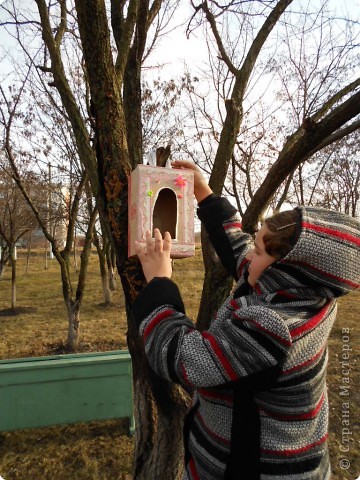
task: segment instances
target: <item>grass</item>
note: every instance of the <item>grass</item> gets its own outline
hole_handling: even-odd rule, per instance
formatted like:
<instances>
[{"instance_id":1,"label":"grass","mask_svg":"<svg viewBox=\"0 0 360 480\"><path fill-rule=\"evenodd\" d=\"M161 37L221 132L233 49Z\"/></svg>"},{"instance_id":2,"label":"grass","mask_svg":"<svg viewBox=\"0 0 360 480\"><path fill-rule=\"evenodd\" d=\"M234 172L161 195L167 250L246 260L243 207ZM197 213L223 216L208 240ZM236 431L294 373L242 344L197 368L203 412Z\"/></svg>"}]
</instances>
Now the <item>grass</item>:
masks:
<instances>
[{"instance_id":1,"label":"grass","mask_svg":"<svg viewBox=\"0 0 360 480\"><path fill-rule=\"evenodd\" d=\"M0 433L0 475L6 480L116 480L131 479L133 439L126 435L126 423L118 420ZM58 352L63 348L67 332L66 312L62 296L59 269L55 260L51 261L48 269L44 270L44 262L40 253L32 256L29 273L25 273L25 257L20 252L18 263L17 297L18 301L16 314L10 311L10 268L0 281L0 358L9 358L46 355ZM338 316L329 341L329 356L328 381L330 404L330 449L334 480L355 480L360 473L359 452L359 389L359 373L357 367L359 352L356 340L359 334L360 302L360 291L340 300ZM81 337L80 351L102 351L126 348L126 325L124 303L119 280L117 290L113 295L113 305L104 308L96 253L90 258L89 274L81 316ZM201 292L203 273L201 255L198 251L196 257L175 261L174 280L179 284L189 317L196 317ZM350 383L348 390L339 388L348 378ZM346 466L345 459L351 463L349 469L341 469L339 464ZM349 397L339 394L349 391ZM349 418L349 427L345 424Z\"/></svg>"},{"instance_id":2,"label":"grass","mask_svg":"<svg viewBox=\"0 0 360 480\"><path fill-rule=\"evenodd\" d=\"M6 309L10 306L10 270L8 270L1 281L0 296L0 337L0 358L8 358L44 355L52 353L52 348L57 348L63 344L67 336L67 319L65 305L63 299L59 268L55 259L51 261L47 270L45 270L42 258L36 257L32 260L29 273L25 274L24 269L24 261L20 253L18 263L17 298L17 315L12 315L11 311ZM82 336L80 350L107 350L121 348L126 348L126 326L124 308L124 301L119 289L113 294L113 305L104 308L97 258L93 253L90 260L88 280L81 314L81 326ZM77 273L73 271L74 281Z\"/></svg>"}]
</instances>

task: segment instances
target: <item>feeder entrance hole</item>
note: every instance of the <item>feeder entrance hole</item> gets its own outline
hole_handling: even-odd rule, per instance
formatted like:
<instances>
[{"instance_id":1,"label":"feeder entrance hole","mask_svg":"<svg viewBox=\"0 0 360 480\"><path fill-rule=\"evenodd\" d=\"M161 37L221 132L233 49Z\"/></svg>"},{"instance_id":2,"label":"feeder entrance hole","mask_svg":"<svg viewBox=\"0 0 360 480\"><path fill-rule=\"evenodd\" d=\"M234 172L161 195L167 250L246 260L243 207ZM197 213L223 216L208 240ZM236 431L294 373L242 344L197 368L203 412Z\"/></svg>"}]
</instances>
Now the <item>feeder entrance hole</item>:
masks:
<instances>
[{"instance_id":1,"label":"feeder entrance hole","mask_svg":"<svg viewBox=\"0 0 360 480\"><path fill-rule=\"evenodd\" d=\"M159 192L157 200L156 200L153 212L153 229L158 228L163 236L167 230L170 234L172 239L176 239L177 210L177 201L176 194L172 190L168 188L164 188ZM154 237L154 231L153 234Z\"/></svg>"}]
</instances>

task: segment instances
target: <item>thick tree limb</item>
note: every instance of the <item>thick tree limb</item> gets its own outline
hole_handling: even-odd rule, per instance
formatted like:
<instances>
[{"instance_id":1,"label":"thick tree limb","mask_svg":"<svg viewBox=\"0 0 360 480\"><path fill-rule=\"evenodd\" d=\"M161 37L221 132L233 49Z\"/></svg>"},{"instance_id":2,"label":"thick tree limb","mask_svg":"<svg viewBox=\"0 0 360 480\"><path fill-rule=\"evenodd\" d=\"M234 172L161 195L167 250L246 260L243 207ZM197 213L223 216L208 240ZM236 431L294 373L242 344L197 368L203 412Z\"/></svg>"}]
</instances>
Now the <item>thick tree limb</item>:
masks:
<instances>
[{"instance_id":1,"label":"thick tree limb","mask_svg":"<svg viewBox=\"0 0 360 480\"><path fill-rule=\"evenodd\" d=\"M111 0L111 21L113 33L118 51L115 67L119 85L122 85L124 73L132 39L134 30L136 24L140 0L130 0L127 10L126 20L123 15L124 7L124 2L120 2L117 0Z\"/></svg>"},{"instance_id":2,"label":"thick tree limb","mask_svg":"<svg viewBox=\"0 0 360 480\"><path fill-rule=\"evenodd\" d=\"M220 195L225 181L228 168L243 116L242 105L243 99L248 82L259 54L266 40L282 14L285 10L292 2L292 0L280 0L271 12L260 29L247 55L241 68L237 73L231 98L226 104L227 112L223 128L221 133L220 140L209 182L212 189L216 194Z\"/></svg>"},{"instance_id":3,"label":"thick tree limb","mask_svg":"<svg viewBox=\"0 0 360 480\"><path fill-rule=\"evenodd\" d=\"M315 125L311 131L302 134L298 131L293 136L293 138L297 137L296 141L292 141L287 145L285 145L278 158L269 171L265 179L251 201L243 218L243 228L247 231L253 233L256 229L257 221L262 212L265 210L274 194L286 177L294 171L296 167L322 148L330 143L332 137L337 139L342 138L340 135L344 136L352 131L359 125L359 121L354 122L353 124L341 130L341 127L360 114L360 90L344 102L336 107L331 112Z\"/></svg>"}]
</instances>

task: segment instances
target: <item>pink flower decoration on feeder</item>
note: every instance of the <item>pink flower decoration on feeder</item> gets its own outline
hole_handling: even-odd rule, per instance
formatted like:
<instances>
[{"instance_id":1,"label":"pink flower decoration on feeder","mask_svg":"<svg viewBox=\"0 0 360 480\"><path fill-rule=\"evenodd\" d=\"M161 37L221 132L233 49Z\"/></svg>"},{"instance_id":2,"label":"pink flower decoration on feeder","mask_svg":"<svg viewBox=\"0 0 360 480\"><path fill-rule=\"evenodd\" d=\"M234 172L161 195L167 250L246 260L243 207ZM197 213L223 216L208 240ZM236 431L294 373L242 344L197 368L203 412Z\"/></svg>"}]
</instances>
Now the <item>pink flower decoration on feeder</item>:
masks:
<instances>
[{"instance_id":1,"label":"pink flower decoration on feeder","mask_svg":"<svg viewBox=\"0 0 360 480\"><path fill-rule=\"evenodd\" d=\"M183 198L183 194L179 194L178 193L177 198L182 199ZM0 480L1 480L1 479L0 478Z\"/></svg>"},{"instance_id":2,"label":"pink flower decoration on feeder","mask_svg":"<svg viewBox=\"0 0 360 480\"><path fill-rule=\"evenodd\" d=\"M177 186L181 188L185 187L187 183L187 181L184 177L183 178L180 174L175 180L174 182L176 186Z\"/></svg>"}]
</instances>

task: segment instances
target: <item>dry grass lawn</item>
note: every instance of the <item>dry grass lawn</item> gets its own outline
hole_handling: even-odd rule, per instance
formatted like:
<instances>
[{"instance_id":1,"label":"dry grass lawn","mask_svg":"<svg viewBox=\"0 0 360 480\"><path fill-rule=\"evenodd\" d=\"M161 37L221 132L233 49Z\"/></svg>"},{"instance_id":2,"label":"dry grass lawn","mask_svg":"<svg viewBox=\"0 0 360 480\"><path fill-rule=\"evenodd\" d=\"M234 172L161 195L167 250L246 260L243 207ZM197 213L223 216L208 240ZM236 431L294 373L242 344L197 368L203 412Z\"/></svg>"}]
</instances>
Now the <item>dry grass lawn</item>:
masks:
<instances>
[{"instance_id":1,"label":"dry grass lawn","mask_svg":"<svg viewBox=\"0 0 360 480\"><path fill-rule=\"evenodd\" d=\"M0 433L0 475L6 480L120 480L130 479L133 447L133 438L126 436L126 423L119 420ZM17 312L10 312L10 269L6 271L0 282L0 358L9 358L48 355L62 351L66 337L67 325L66 313L62 297L59 270L55 260L51 262L48 269L44 270L44 262L41 252L32 255L29 272L25 274L25 260L21 252L18 259ZM330 356L328 379L330 402L330 445L334 480L354 480L360 475L359 442L359 372L357 368L360 308L360 291L340 301L338 318L329 342ZM113 296L113 304L106 308L103 303L97 258L94 252L90 263L89 276L81 316L81 327L82 335L80 351L101 351L119 349L126 349L126 325L124 305L120 284ZM189 316L196 317L201 290L203 271L200 252L194 258L175 261L174 279L180 286Z\"/></svg>"}]
</instances>

